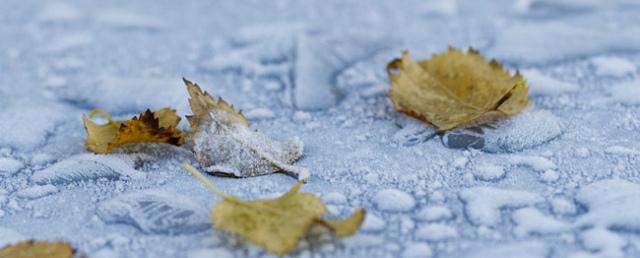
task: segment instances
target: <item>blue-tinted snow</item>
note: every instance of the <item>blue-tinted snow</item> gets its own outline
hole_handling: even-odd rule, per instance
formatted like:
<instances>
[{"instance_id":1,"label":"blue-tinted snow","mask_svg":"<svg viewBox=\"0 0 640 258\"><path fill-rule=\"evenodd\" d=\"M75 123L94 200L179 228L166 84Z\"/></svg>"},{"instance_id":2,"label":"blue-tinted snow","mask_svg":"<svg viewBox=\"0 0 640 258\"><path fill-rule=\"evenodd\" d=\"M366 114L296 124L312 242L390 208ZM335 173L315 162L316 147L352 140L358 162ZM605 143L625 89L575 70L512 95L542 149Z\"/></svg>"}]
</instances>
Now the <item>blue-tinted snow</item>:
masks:
<instances>
[{"instance_id":1,"label":"blue-tinted snow","mask_svg":"<svg viewBox=\"0 0 640 258\"><path fill-rule=\"evenodd\" d=\"M90 257L273 257L242 239L210 228L205 214L219 199L179 167L182 162L194 163L194 157L182 147L150 145L130 146L108 156L90 155L85 149L81 115L98 106L123 120L150 108L172 106L182 115L189 113L182 76L197 82L206 90L224 98L246 112L253 128L282 139L298 136L305 144L304 158L296 164L311 169L312 176L302 190L316 193L328 202L330 218L344 217L360 206L369 211L360 234L341 240L321 232L311 232L289 256L295 257L639 257L640 157L640 78L640 18L638 1L551 0L479 1L316 1L284 0L262 1L60 1L2 0L0 8L0 246L25 239L67 240ZM531 107L515 117L442 134L423 124L394 111L385 94L389 87L384 68L387 62L407 49L418 59L450 47L474 47L487 57L500 59L512 72L519 68L531 84ZM288 190L295 181L283 174L241 179L209 177L225 192L245 198L273 197Z\"/></svg>"}]
</instances>

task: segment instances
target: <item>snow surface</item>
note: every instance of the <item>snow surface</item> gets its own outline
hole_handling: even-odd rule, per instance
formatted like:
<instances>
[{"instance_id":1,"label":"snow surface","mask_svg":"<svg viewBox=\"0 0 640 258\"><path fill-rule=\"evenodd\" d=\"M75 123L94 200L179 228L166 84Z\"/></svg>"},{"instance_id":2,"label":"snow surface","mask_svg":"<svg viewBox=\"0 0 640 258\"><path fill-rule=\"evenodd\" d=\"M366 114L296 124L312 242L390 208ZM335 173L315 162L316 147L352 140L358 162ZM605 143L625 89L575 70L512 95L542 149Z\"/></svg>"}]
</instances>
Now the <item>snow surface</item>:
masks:
<instances>
[{"instance_id":1,"label":"snow surface","mask_svg":"<svg viewBox=\"0 0 640 258\"><path fill-rule=\"evenodd\" d=\"M127 119L146 110L170 106L183 116L190 113L182 77L198 82L203 89L230 102L245 113L253 129L277 139L299 138L305 145L302 159L293 165L308 168L311 176L301 190L316 194L328 203L329 218L343 218L361 206L368 211L362 228L357 235L343 239L312 230L288 257L517 257L521 258L640 257L640 133L640 6L638 1L557 0L475 1L468 0L350 1L331 0L213 1L46 1L0 0L0 235L0 246L27 239L67 240L88 257L275 257L236 236L212 228L209 217L212 206L221 200L179 167L184 161L196 165L193 155L184 148L153 144L126 146L109 155L91 155L84 147L85 132L80 118L94 108L103 108L116 119ZM404 50L421 59L450 46L476 49L485 56L502 61L511 72L520 71L530 84L530 107L515 116L444 133L395 111L385 93L390 87L384 66ZM279 196L293 186L295 179L279 173L241 179L208 176L216 185L229 194L249 199ZM189 129L184 120L179 127Z\"/></svg>"}]
</instances>

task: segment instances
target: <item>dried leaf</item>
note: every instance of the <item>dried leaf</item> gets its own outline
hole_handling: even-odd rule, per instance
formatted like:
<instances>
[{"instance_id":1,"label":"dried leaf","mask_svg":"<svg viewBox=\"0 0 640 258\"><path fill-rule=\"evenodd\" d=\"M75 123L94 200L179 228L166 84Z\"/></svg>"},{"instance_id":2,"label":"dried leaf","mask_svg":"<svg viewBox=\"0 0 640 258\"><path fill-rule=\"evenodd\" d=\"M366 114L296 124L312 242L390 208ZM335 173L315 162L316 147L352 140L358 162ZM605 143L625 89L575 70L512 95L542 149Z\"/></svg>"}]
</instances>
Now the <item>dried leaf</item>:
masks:
<instances>
[{"instance_id":1,"label":"dried leaf","mask_svg":"<svg viewBox=\"0 0 640 258\"><path fill-rule=\"evenodd\" d=\"M388 64L387 68L392 85L389 95L397 110L417 118L434 126L441 131L452 129L472 122L487 112L498 111L507 115L513 115L523 110L528 104L528 91L525 81L518 72L512 76L495 60L488 62L474 50L470 49L465 53L456 49L450 48L446 53L433 55L430 60L424 60L417 63L410 58L408 53L404 52L402 58L394 60Z\"/></svg>"},{"instance_id":2,"label":"dried leaf","mask_svg":"<svg viewBox=\"0 0 640 258\"><path fill-rule=\"evenodd\" d=\"M0 258L40 258L44 257L51 258L72 258L75 252L70 243L60 242L34 241L25 241L12 245L10 245L0 249Z\"/></svg>"},{"instance_id":3,"label":"dried leaf","mask_svg":"<svg viewBox=\"0 0 640 258\"><path fill-rule=\"evenodd\" d=\"M302 156L303 143L296 138L285 141L277 141L250 129L246 119L243 115L222 99L214 100L207 92L203 92L198 85L184 79L190 97L189 101L193 114L187 118L192 128L192 132L189 136L193 143L193 150L197 159L208 173L219 175L238 177L246 177L263 175L278 172L284 172L303 181L310 175L306 169L294 167L290 165Z\"/></svg>"},{"instance_id":4,"label":"dried leaf","mask_svg":"<svg viewBox=\"0 0 640 258\"><path fill-rule=\"evenodd\" d=\"M293 249L312 225L322 225L335 232L337 236L349 236L355 234L363 222L366 213L364 209L358 209L349 218L342 220L325 220L320 217L327 211L320 198L308 193L298 192L302 184L299 182L288 192L276 199L256 200L246 201L233 196L227 195L218 189L193 167L183 163L183 167L215 193L221 197L223 201L215 205L212 211L211 219L216 228L235 233L244 237L253 243L262 246L270 252L281 256Z\"/></svg>"},{"instance_id":5,"label":"dried leaf","mask_svg":"<svg viewBox=\"0 0 640 258\"><path fill-rule=\"evenodd\" d=\"M87 132L86 147L93 152L104 154L119 146L132 143L151 142L167 143L179 146L184 143L184 133L175 127L180 122L180 118L175 111L169 108L164 108L154 112L147 110L143 113L126 121L116 121L112 120L110 115L101 109L95 109L90 112L89 116L83 115L83 122ZM99 125L90 120L97 114L104 116L109 121L105 124Z\"/></svg>"}]
</instances>

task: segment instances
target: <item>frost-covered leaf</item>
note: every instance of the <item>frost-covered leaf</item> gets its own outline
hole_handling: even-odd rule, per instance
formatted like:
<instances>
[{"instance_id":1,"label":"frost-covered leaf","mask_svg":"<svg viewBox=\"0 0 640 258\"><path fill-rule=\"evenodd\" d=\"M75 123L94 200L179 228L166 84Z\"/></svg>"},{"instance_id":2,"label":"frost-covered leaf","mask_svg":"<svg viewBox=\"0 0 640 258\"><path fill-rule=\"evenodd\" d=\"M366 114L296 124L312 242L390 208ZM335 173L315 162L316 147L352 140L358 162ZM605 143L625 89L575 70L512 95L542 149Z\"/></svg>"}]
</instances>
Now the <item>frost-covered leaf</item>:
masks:
<instances>
[{"instance_id":1,"label":"frost-covered leaf","mask_svg":"<svg viewBox=\"0 0 640 258\"><path fill-rule=\"evenodd\" d=\"M40 258L44 257L51 258L70 258L74 256L75 251L69 243L61 242L33 241L25 241L13 245L7 246L1 249L0 250L0 258Z\"/></svg>"},{"instance_id":2,"label":"frost-covered leaf","mask_svg":"<svg viewBox=\"0 0 640 258\"><path fill-rule=\"evenodd\" d=\"M146 142L155 142L166 143L181 146L184 142L183 132L176 128L180 118L175 111L169 108L164 108L154 112L147 109L144 113L125 121L116 121L112 120L109 114L100 109L96 109L90 112L89 116L83 115L83 122L87 132L86 147L90 150L97 153L107 153L115 148L126 144ZM109 121L106 124L98 125L91 120L97 113L103 116Z\"/></svg>"},{"instance_id":3,"label":"frost-covered leaf","mask_svg":"<svg viewBox=\"0 0 640 258\"><path fill-rule=\"evenodd\" d=\"M290 191L275 199L255 200L246 201L233 196L226 195L212 184L194 168L184 163L184 168L206 185L211 190L224 200L213 207L211 219L216 228L235 233L243 236L253 243L262 246L270 252L281 256L293 249L313 224L326 227L334 232L338 236L349 236L355 234L363 222L365 215L365 209L358 209L350 217L343 220L326 220L321 218L327 211L320 198L309 193L298 192L302 184L298 182Z\"/></svg>"},{"instance_id":4,"label":"frost-covered leaf","mask_svg":"<svg viewBox=\"0 0 640 258\"><path fill-rule=\"evenodd\" d=\"M407 52L403 53L402 58L393 60L387 67L392 85L389 95L397 110L431 124L441 131L452 129L470 123L488 112L496 111L509 115L517 113L524 109L528 104L528 89L522 76L518 73L512 76L495 60L488 62L474 50L470 49L467 53L451 48L446 53L433 55L431 59L418 62L413 61Z\"/></svg>"},{"instance_id":5,"label":"frost-covered leaf","mask_svg":"<svg viewBox=\"0 0 640 258\"><path fill-rule=\"evenodd\" d=\"M189 101L193 114L187 118L192 128L190 137L193 142L193 150L197 159L208 173L238 177L258 176L281 171L291 175L301 180L305 180L309 176L306 169L294 167L290 165L302 156L303 143L296 138L285 141L277 141L250 129L245 117L222 99L214 100L207 92L203 92L198 85L184 79L190 97Z\"/></svg>"}]
</instances>

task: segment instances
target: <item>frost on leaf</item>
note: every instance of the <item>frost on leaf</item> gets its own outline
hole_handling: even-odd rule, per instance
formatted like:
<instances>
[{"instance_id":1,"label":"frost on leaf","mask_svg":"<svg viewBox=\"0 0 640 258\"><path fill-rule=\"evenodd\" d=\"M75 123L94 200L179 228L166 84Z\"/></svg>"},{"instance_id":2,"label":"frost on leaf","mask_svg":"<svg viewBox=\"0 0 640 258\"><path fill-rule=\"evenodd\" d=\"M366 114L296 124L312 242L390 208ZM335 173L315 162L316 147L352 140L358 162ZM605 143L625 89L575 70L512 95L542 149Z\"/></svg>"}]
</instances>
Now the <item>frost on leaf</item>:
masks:
<instances>
[{"instance_id":1,"label":"frost on leaf","mask_svg":"<svg viewBox=\"0 0 640 258\"><path fill-rule=\"evenodd\" d=\"M222 99L215 100L207 92L203 92L198 85L184 79L190 97L189 102L193 115L187 117L192 129L189 136L193 143L193 148L196 158L208 173L219 175L238 177L246 177L263 175L278 172L284 172L303 181L307 179L309 172L303 168L294 167L290 165L302 156L303 143L296 138L285 141L277 141L250 129L246 119L243 115Z\"/></svg>"},{"instance_id":2,"label":"frost on leaf","mask_svg":"<svg viewBox=\"0 0 640 258\"><path fill-rule=\"evenodd\" d=\"M470 49L466 52L450 48L446 53L433 55L431 59L416 62L410 58L408 53L404 52L402 58L394 60L388 64L387 68L392 86L389 95L396 109L432 125L441 131L452 129L472 122L488 112L497 111L506 115L513 115L524 109L528 104L528 89L522 76L517 72L513 76L494 60L488 62L474 50Z\"/></svg>"},{"instance_id":3,"label":"frost on leaf","mask_svg":"<svg viewBox=\"0 0 640 258\"><path fill-rule=\"evenodd\" d=\"M52 258L70 258L74 256L75 251L69 243L61 242L33 241L26 241L11 245L10 245L0 249L0 258L13 258L17 257L24 258L39 258L43 257Z\"/></svg>"},{"instance_id":4,"label":"frost on leaf","mask_svg":"<svg viewBox=\"0 0 640 258\"><path fill-rule=\"evenodd\" d=\"M276 199L254 200L242 200L234 196L227 195L218 189L193 167L183 163L183 167L215 193L221 197L223 201L215 205L212 211L211 219L216 228L239 234L251 242L261 246L270 252L279 255L285 254L294 248L311 226L316 225L326 227L340 237L354 235L362 224L366 213L364 209L358 209L349 217L343 220L326 220L321 218L327 211L320 198L312 194L299 192L301 185L300 181L288 192Z\"/></svg>"},{"instance_id":5,"label":"frost on leaf","mask_svg":"<svg viewBox=\"0 0 640 258\"><path fill-rule=\"evenodd\" d=\"M145 112L126 121L116 121L112 120L109 114L100 109L96 109L90 112L89 116L83 115L83 120L84 126L87 132L86 147L90 150L97 153L107 153L115 148L123 145L132 143L151 142L167 143L179 146L184 143L184 133L176 128L180 120L174 109L164 108L154 112L147 109ZM104 116L109 121L105 124L99 125L92 121L96 114Z\"/></svg>"}]
</instances>

